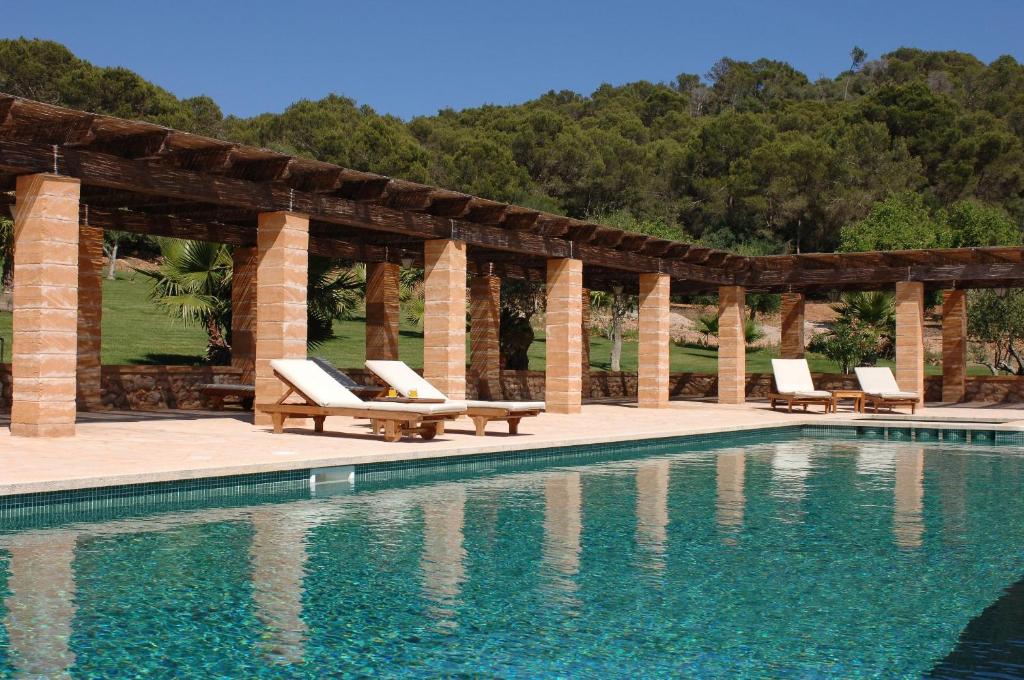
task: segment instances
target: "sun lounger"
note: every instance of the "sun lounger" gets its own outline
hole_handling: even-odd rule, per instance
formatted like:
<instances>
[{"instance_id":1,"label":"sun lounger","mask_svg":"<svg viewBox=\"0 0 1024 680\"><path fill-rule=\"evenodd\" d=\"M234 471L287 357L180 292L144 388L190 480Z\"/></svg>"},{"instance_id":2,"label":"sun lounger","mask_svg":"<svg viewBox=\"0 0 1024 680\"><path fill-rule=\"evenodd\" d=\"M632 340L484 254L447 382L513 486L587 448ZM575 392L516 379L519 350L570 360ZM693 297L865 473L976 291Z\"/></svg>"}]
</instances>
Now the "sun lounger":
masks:
<instances>
[{"instance_id":1,"label":"sun lounger","mask_svg":"<svg viewBox=\"0 0 1024 680\"><path fill-rule=\"evenodd\" d=\"M365 363L367 369L383 382L396 390L398 394L408 398L415 391L417 398L442 399L445 403L459 405L467 410L467 415L473 420L477 436L484 436L487 423L493 420L507 421L510 434L517 434L519 422L522 418L536 416L545 409L545 403L537 401L531 402L463 400L451 400L402 361L368 360Z\"/></svg>"},{"instance_id":2,"label":"sun lounger","mask_svg":"<svg viewBox=\"0 0 1024 680\"><path fill-rule=\"evenodd\" d=\"M785 402L787 406L787 412L791 412L794 405L803 406L804 412L810 404L819 404L825 406L825 413L829 413L833 406L832 394L828 391L815 389L807 361L803 359L773 359L772 364L775 386L775 391L770 394L771 409L775 409L777 402Z\"/></svg>"},{"instance_id":3,"label":"sun lounger","mask_svg":"<svg viewBox=\"0 0 1024 680\"><path fill-rule=\"evenodd\" d=\"M856 367L855 372L861 388L865 394L865 403L873 408L874 412L878 412L879 407L892 408L898 406L909 406L913 415L919 400L919 395L915 392L901 390L890 368L886 367Z\"/></svg>"},{"instance_id":4,"label":"sun lounger","mask_svg":"<svg viewBox=\"0 0 1024 680\"><path fill-rule=\"evenodd\" d=\"M443 422L465 414L466 408L456 404L439 403L429 404L416 404L365 402L337 382L318 365L308 360L272 360L271 366L276 377L286 385L288 391L273 405L257 405L258 410L272 415L274 433L282 433L287 418L313 418L315 432L322 432L325 418L329 416L343 416L371 419L375 435L382 426L385 440L391 442L398 441L402 436L417 433L425 439L432 439L443 430ZM293 395L303 398L304 404L284 403Z\"/></svg>"}]
</instances>

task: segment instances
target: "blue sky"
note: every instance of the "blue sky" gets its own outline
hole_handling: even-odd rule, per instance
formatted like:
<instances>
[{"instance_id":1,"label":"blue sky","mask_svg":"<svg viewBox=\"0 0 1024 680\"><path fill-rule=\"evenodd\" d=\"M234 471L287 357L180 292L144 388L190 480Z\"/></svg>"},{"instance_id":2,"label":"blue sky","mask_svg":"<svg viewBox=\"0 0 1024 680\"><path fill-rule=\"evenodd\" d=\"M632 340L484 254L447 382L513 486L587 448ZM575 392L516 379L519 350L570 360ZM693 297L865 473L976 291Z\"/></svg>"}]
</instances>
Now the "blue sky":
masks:
<instances>
[{"instance_id":1,"label":"blue sky","mask_svg":"<svg viewBox=\"0 0 1024 680\"><path fill-rule=\"evenodd\" d=\"M247 116L266 111L280 111L297 99L341 93L381 111L408 118L443 108L521 102L554 88L589 93L604 81L616 84L642 79L668 81L681 72L704 74L722 55L742 60L766 57L787 61L813 78L833 75L847 67L850 47L860 44L872 59L899 46L969 51L986 61L1007 53L1024 62L1024 3L1020 0L893 0L883 3L830 0L725 0L694 2L687 0L514 0L494 3L487 0L235 1L164 1L50 0L46 2L11 2L4 6L0 37L37 37L61 41L81 57L99 65L128 67L182 97L207 93L228 113Z\"/></svg>"}]
</instances>

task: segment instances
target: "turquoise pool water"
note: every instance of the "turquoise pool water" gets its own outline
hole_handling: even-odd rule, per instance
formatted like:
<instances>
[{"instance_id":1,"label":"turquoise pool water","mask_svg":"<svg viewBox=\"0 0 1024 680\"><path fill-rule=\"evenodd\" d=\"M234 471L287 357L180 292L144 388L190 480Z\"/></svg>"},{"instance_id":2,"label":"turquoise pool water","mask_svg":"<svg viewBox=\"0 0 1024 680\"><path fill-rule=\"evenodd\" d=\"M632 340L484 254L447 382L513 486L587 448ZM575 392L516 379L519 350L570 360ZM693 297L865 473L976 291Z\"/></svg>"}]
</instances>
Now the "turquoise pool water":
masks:
<instances>
[{"instance_id":1,"label":"turquoise pool water","mask_svg":"<svg viewBox=\"0 0 1024 680\"><path fill-rule=\"evenodd\" d=\"M326 497L219 507L0 532L0 676L276 678L341 676L628 677L961 677L984 673L1024 674L1024 459L1021 448L799 439L571 466L555 464L509 473L366 486Z\"/></svg>"}]
</instances>

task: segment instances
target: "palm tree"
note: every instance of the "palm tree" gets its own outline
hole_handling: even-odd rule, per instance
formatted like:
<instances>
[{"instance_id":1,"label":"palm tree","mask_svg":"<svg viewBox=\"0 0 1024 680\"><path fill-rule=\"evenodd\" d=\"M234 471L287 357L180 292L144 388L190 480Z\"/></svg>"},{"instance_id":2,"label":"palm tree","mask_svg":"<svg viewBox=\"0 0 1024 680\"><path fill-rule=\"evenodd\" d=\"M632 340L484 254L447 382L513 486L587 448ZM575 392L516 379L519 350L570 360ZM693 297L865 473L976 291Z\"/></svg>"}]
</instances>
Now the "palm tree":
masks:
<instances>
[{"instance_id":1,"label":"palm tree","mask_svg":"<svg viewBox=\"0 0 1024 680\"><path fill-rule=\"evenodd\" d=\"M161 263L155 268L135 268L138 272L150 278L154 284L150 298L170 316L180 319L185 323L201 325L208 334L207 361L214 364L230 363L231 291L233 260L230 248L223 244L166 238L157 241L161 252ZM333 336L333 320L350 317L359 307L362 286L353 272L325 258L310 257L308 268L307 311L307 345L315 347Z\"/></svg>"},{"instance_id":2,"label":"palm tree","mask_svg":"<svg viewBox=\"0 0 1024 680\"><path fill-rule=\"evenodd\" d=\"M230 332L232 261L231 253L227 246L216 243L164 238L158 241L163 260L157 268L134 268L154 282L149 298L172 317L179 318L187 325L199 324L204 328L208 337L206 360L214 365L230 363L230 346L226 335Z\"/></svg>"},{"instance_id":3,"label":"palm tree","mask_svg":"<svg viewBox=\"0 0 1024 680\"><path fill-rule=\"evenodd\" d=\"M894 294L886 292L854 292L842 294L839 303L831 306L839 315L839 321L854 326L867 326L876 333L881 341L880 355L890 357L894 352L894 347L896 327Z\"/></svg>"}]
</instances>

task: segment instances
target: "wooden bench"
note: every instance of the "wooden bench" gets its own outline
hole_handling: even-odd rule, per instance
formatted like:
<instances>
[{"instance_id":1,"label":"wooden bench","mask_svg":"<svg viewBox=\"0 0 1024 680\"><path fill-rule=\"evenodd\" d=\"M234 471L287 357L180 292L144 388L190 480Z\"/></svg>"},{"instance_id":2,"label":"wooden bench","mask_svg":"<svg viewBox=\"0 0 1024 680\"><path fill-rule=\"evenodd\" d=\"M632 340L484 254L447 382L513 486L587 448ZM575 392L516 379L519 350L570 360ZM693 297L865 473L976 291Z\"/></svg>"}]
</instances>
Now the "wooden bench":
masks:
<instances>
[{"instance_id":1,"label":"wooden bench","mask_svg":"<svg viewBox=\"0 0 1024 680\"><path fill-rule=\"evenodd\" d=\"M223 410L226 398L237 398L242 409L247 411L253 409L255 394L255 386L238 384L214 384L202 384L199 389L200 393L209 400L211 409L218 411Z\"/></svg>"}]
</instances>

